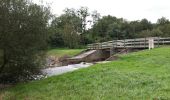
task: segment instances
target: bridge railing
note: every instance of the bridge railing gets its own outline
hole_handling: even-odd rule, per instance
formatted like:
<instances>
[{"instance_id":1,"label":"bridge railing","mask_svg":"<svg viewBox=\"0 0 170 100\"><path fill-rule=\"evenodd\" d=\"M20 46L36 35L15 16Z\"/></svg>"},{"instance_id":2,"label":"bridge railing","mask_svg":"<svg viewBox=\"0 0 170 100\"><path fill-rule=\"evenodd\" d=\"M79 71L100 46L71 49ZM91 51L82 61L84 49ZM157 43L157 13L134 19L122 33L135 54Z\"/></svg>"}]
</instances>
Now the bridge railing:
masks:
<instances>
[{"instance_id":1,"label":"bridge railing","mask_svg":"<svg viewBox=\"0 0 170 100\"><path fill-rule=\"evenodd\" d=\"M89 49L99 49L114 48L149 48L149 40L152 39L153 39L153 43L154 47L158 47L162 45L170 45L170 37L165 38L157 37L152 37L148 38L142 38L130 39L120 40L116 40L104 42L98 43L88 44L87 47Z\"/></svg>"}]
</instances>

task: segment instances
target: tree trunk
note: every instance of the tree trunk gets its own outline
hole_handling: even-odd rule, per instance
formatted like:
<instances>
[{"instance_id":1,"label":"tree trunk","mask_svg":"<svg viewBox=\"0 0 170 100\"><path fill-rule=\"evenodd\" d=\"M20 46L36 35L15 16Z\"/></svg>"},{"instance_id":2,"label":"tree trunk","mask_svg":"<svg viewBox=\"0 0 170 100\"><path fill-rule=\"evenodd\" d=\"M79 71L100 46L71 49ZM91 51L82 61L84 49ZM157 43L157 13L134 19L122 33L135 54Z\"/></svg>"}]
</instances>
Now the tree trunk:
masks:
<instances>
[{"instance_id":1,"label":"tree trunk","mask_svg":"<svg viewBox=\"0 0 170 100\"><path fill-rule=\"evenodd\" d=\"M3 63L1 67L0 68L0 75L2 73L7 63L6 52L7 51L3 50Z\"/></svg>"}]
</instances>

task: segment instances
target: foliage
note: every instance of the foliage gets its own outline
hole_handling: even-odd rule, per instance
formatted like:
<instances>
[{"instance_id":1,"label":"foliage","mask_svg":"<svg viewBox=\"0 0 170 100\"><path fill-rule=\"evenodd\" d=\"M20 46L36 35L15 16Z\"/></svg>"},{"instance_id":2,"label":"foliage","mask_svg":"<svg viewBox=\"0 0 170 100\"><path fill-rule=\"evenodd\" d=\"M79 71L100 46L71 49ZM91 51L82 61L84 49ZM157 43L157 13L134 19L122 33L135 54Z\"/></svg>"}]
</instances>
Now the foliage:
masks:
<instances>
[{"instance_id":1,"label":"foliage","mask_svg":"<svg viewBox=\"0 0 170 100\"><path fill-rule=\"evenodd\" d=\"M85 34L88 39L86 39L87 41L94 42L101 42L116 39L120 39L135 38L155 36L161 37L159 36L165 37L170 36L170 27L169 29L170 24L169 20L164 17L158 19L157 23L152 23L146 19L139 20L135 21L128 21L122 18L117 18L113 16L107 15L109 16L104 16L97 21L92 27L91 29L87 31L87 34Z\"/></svg>"},{"instance_id":2,"label":"foliage","mask_svg":"<svg viewBox=\"0 0 170 100\"><path fill-rule=\"evenodd\" d=\"M155 99L170 99L170 77L169 79L170 73L169 74L170 68L169 69L170 61L169 63L170 58L170 47L165 47L163 48L159 48L151 50L147 50L120 56L119 60L104 64L97 64L88 68L79 70L62 75L58 76L54 76L43 80L31 82L32 83L19 84L12 88L2 91L1 94L5 100L11 99L15 99L19 100L25 99L38 100L36 99L47 100L47 99L54 100L58 99L65 100L85 99L96 100L102 99L105 100L111 99L115 100L119 99L124 100L130 100L134 99L141 100L150 99L148 100Z\"/></svg>"},{"instance_id":3,"label":"foliage","mask_svg":"<svg viewBox=\"0 0 170 100\"><path fill-rule=\"evenodd\" d=\"M86 19L89 15L88 8L86 7L80 7L82 8L78 9L77 13L79 18L81 19L81 24L82 32L80 33L85 33L86 29L86 23L87 25L86 21L87 23Z\"/></svg>"},{"instance_id":4,"label":"foliage","mask_svg":"<svg viewBox=\"0 0 170 100\"><path fill-rule=\"evenodd\" d=\"M44 50L45 51L47 45L46 42L48 36L47 33L47 29L48 21L50 17L50 12L48 7L41 6L25 0L1 0L0 3L0 50L2 50L3 58L2 56L3 62L3 63L0 67L0 83L6 81L11 82L20 81L28 79L30 79L31 75L37 73L39 69L40 65L41 67L43 63Z\"/></svg>"},{"instance_id":5,"label":"foliage","mask_svg":"<svg viewBox=\"0 0 170 100\"><path fill-rule=\"evenodd\" d=\"M74 9L70 9L66 8L64 12L66 12L59 17L55 17L54 20L53 20L50 28L51 32L54 35L51 35L52 39L51 37L51 41L50 43L55 45L55 44L59 46L57 47L63 47L64 44L65 47L74 48L78 48L80 43L80 34L82 31L81 20ZM60 37L55 37L58 36ZM54 41L56 42L51 42Z\"/></svg>"},{"instance_id":6,"label":"foliage","mask_svg":"<svg viewBox=\"0 0 170 100\"><path fill-rule=\"evenodd\" d=\"M96 10L92 12L91 17L93 18L92 23L93 21L93 25L97 23L101 16L100 13L99 14Z\"/></svg>"},{"instance_id":7,"label":"foliage","mask_svg":"<svg viewBox=\"0 0 170 100\"><path fill-rule=\"evenodd\" d=\"M169 24L165 24L157 27L159 27L159 28L163 33L162 37L163 36L166 37L170 37L170 22Z\"/></svg>"},{"instance_id":8,"label":"foliage","mask_svg":"<svg viewBox=\"0 0 170 100\"><path fill-rule=\"evenodd\" d=\"M99 12L95 11L91 12L93 13L89 13L87 7L82 7L78 9L71 9L67 8L64 10L64 14L60 15L59 17L55 17L53 21L52 22L51 29L53 29L52 33L53 33L50 44L52 44L56 47L63 47L76 48L80 46L80 45L84 45L95 42L101 42L116 39L141 38L139 37L161 36L163 37L170 36L170 30L169 25L170 27L170 21L164 17L158 19L157 23L152 23L146 19L137 20L133 21L128 21L122 18L118 18L114 16L109 15L101 17ZM87 25L88 25L90 24L92 25L90 29L87 29ZM92 18L91 20L87 20L87 16Z\"/></svg>"},{"instance_id":9,"label":"foliage","mask_svg":"<svg viewBox=\"0 0 170 100\"><path fill-rule=\"evenodd\" d=\"M153 27L152 23L147 20L148 19L143 19L140 21L129 21L131 22L124 20L126 19L121 18L117 18L113 16L107 15L109 16L104 16L100 19L99 19L97 23L95 23L90 31L88 31L89 33L87 34L92 34L92 36L94 40L93 42L98 42L110 40L117 39L134 38L139 37L138 33L142 32L144 30L152 30L153 28Z\"/></svg>"},{"instance_id":10,"label":"foliage","mask_svg":"<svg viewBox=\"0 0 170 100\"><path fill-rule=\"evenodd\" d=\"M157 24L160 25L169 24L170 22L169 20L164 17L161 18L157 20Z\"/></svg>"},{"instance_id":11,"label":"foliage","mask_svg":"<svg viewBox=\"0 0 170 100\"><path fill-rule=\"evenodd\" d=\"M157 29L149 30L144 30L139 33L138 37L158 37L163 36L163 32L158 28Z\"/></svg>"}]
</instances>

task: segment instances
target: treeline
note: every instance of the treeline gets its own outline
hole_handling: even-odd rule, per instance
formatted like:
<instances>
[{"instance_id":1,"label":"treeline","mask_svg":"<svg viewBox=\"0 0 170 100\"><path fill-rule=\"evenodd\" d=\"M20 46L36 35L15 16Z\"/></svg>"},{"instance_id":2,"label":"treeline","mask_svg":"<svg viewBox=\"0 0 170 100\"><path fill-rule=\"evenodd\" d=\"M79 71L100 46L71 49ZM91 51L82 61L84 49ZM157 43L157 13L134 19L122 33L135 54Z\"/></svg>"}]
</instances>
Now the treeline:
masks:
<instances>
[{"instance_id":1,"label":"treeline","mask_svg":"<svg viewBox=\"0 0 170 100\"><path fill-rule=\"evenodd\" d=\"M116 39L123 39L132 38L149 37L157 37L161 36L163 37L170 36L170 24L169 20L164 17L158 19L157 23L152 23L146 19L144 19L136 21L126 21L125 19L121 18L117 18L113 16L107 15L109 16L105 16L98 20L98 22L93 25L92 29L88 30L88 37L86 38L90 39L90 42L99 42L111 40Z\"/></svg>"},{"instance_id":2,"label":"treeline","mask_svg":"<svg viewBox=\"0 0 170 100\"><path fill-rule=\"evenodd\" d=\"M63 15L56 17L55 15L51 25L51 32L52 34L49 43L54 47L63 47L75 48L80 47L89 43L97 42L101 42L116 39L139 38L142 37L156 37L160 36L165 37L170 36L170 21L164 17L158 19L156 23L152 23L146 19L139 20L133 21L128 21L122 18L118 18L110 15L101 17L99 12L95 11L91 12L90 14L88 8L84 7L79 8L81 9L68 9L68 8L64 10L64 14ZM92 20L87 20L88 16L92 18ZM91 24L91 28L89 29L86 27L90 25L88 24Z\"/></svg>"}]
</instances>

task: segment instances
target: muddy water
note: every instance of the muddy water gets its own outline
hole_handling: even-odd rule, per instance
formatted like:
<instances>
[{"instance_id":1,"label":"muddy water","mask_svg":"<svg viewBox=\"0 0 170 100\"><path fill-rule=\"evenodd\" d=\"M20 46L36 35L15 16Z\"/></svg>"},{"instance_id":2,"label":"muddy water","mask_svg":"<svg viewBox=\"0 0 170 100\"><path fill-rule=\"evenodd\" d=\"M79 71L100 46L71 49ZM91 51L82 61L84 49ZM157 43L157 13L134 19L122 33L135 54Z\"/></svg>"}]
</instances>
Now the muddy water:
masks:
<instances>
[{"instance_id":1,"label":"muddy water","mask_svg":"<svg viewBox=\"0 0 170 100\"><path fill-rule=\"evenodd\" d=\"M64 73L70 72L76 70L83 68L86 68L98 63L107 63L111 61L101 61L101 62L87 63L81 62L83 63L77 64L73 64L65 66L57 67L59 66L51 68L47 68L42 70L43 74L48 75L46 76L60 75Z\"/></svg>"},{"instance_id":2,"label":"muddy water","mask_svg":"<svg viewBox=\"0 0 170 100\"><path fill-rule=\"evenodd\" d=\"M58 75L69 72L83 68L89 67L90 66L94 64L91 63L82 63L78 64L73 64L65 66L57 67L59 66L56 67L44 69L42 70L43 74L47 75L48 76Z\"/></svg>"}]
</instances>

